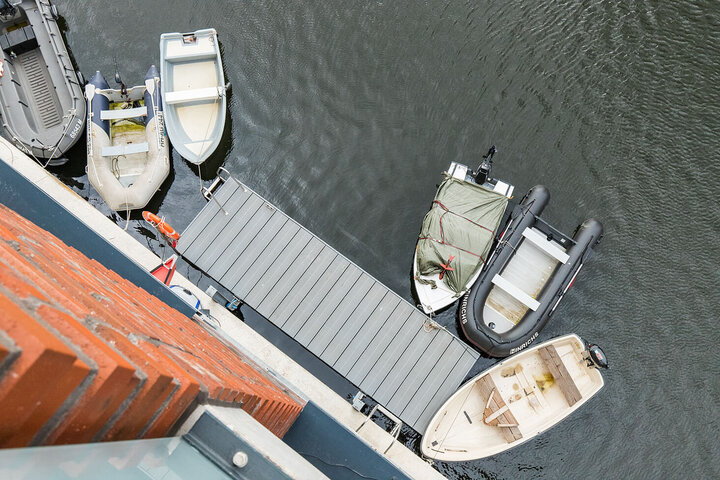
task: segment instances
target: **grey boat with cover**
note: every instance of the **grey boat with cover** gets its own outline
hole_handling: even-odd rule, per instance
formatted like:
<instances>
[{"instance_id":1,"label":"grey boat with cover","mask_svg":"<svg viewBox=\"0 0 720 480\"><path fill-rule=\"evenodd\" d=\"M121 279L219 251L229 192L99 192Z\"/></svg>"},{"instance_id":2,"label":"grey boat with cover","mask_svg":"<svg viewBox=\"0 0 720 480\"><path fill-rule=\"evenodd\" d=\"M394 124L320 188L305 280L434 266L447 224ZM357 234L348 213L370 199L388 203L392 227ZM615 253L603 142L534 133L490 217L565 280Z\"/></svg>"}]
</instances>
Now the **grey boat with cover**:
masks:
<instances>
[{"instance_id":1,"label":"grey boat with cover","mask_svg":"<svg viewBox=\"0 0 720 480\"><path fill-rule=\"evenodd\" d=\"M5 0L0 0L0 47L2 51L0 61L0 108L5 136L24 152L45 164L60 165L68 161L63 156L82 136L86 110L82 90L57 24L57 10L46 0L27 0L11 3Z\"/></svg>"},{"instance_id":2,"label":"grey boat with cover","mask_svg":"<svg viewBox=\"0 0 720 480\"><path fill-rule=\"evenodd\" d=\"M489 177L492 155L497 151L493 146L476 173L470 171L466 166L453 162L438 189L430 210L425 216L416 247L413 265L414 286L421 308L427 313L433 313L453 303L466 293L478 277L492 247L496 231L502 219L514 186Z\"/></svg>"}]
</instances>

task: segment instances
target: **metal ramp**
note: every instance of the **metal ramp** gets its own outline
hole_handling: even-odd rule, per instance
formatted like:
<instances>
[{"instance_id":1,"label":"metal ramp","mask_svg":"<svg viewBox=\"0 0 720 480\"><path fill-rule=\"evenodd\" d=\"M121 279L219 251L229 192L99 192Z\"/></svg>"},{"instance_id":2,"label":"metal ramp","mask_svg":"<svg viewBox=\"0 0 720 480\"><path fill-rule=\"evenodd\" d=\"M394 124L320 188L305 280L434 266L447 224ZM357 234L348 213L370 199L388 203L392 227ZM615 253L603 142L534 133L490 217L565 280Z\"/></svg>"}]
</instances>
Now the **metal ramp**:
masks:
<instances>
[{"instance_id":1,"label":"metal ramp","mask_svg":"<svg viewBox=\"0 0 720 480\"><path fill-rule=\"evenodd\" d=\"M182 255L294 339L415 430L423 434L433 415L450 395L455 392L478 358L478 353L446 330L433 323L424 314L240 182L229 176L183 233L177 248Z\"/></svg>"}]
</instances>

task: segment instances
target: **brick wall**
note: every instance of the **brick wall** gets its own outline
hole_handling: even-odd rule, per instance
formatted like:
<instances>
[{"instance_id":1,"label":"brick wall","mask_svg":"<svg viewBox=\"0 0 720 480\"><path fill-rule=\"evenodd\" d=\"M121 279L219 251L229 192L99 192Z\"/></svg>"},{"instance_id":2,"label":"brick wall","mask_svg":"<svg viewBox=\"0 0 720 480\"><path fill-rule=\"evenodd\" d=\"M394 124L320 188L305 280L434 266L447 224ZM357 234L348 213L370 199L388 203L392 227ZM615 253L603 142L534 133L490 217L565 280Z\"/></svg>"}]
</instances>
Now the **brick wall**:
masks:
<instances>
[{"instance_id":1,"label":"brick wall","mask_svg":"<svg viewBox=\"0 0 720 480\"><path fill-rule=\"evenodd\" d=\"M166 436L174 423L197 401L239 406L281 438L303 408L303 402L263 375L237 351L207 330L137 287L0 204L0 447L76 443Z\"/></svg>"}]
</instances>

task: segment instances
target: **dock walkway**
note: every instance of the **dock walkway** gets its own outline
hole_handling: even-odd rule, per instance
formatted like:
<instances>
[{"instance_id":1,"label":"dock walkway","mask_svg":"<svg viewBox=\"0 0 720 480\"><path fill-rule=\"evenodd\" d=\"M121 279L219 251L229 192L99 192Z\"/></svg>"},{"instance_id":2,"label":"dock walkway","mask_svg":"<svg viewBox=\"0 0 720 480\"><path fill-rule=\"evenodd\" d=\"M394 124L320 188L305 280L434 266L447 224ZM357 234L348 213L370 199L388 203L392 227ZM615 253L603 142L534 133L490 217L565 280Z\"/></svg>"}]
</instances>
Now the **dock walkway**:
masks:
<instances>
[{"instance_id":1,"label":"dock walkway","mask_svg":"<svg viewBox=\"0 0 720 480\"><path fill-rule=\"evenodd\" d=\"M214 197L201 211L182 234L177 249L187 259L343 376L418 432L423 433L433 415L450 395L455 392L478 358L478 353L445 329L436 325L416 308L236 179L229 177L214 193Z\"/></svg>"}]
</instances>

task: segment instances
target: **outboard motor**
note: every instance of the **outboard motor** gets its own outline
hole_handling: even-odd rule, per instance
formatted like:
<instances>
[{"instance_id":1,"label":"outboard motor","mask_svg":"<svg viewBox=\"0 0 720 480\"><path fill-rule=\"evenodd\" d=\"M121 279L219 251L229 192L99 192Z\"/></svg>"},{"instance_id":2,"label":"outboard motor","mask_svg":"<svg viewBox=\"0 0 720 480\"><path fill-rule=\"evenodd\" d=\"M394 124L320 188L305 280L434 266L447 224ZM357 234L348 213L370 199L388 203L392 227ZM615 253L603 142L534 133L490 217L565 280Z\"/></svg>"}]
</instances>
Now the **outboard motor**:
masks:
<instances>
[{"instance_id":1,"label":"outboard motor","mask_svg":"<svg viewBox=\"0 0 720 480\"><path fill-rule=\"evenodd\" d=\"M496 146L494 145L490 147L490 148L483 161L478 168L476 173L474 174L474 178L475 182L479 185L483 185L488 179L491 171L492 165L492 157L497 151Z\"/></svg>"},{"instance_id":2,"label":"outboard motor","mask_svg":"<svg viewBox=\"0 0 720 480\"><path fill-rule=\"evenodd\" d=\"M589 355L588 359L588 365L597 368L608 369L609 365L606 356L601 348L597 345L593 344L588 344L587 351Z\"/></svg>"}]
</instances>

